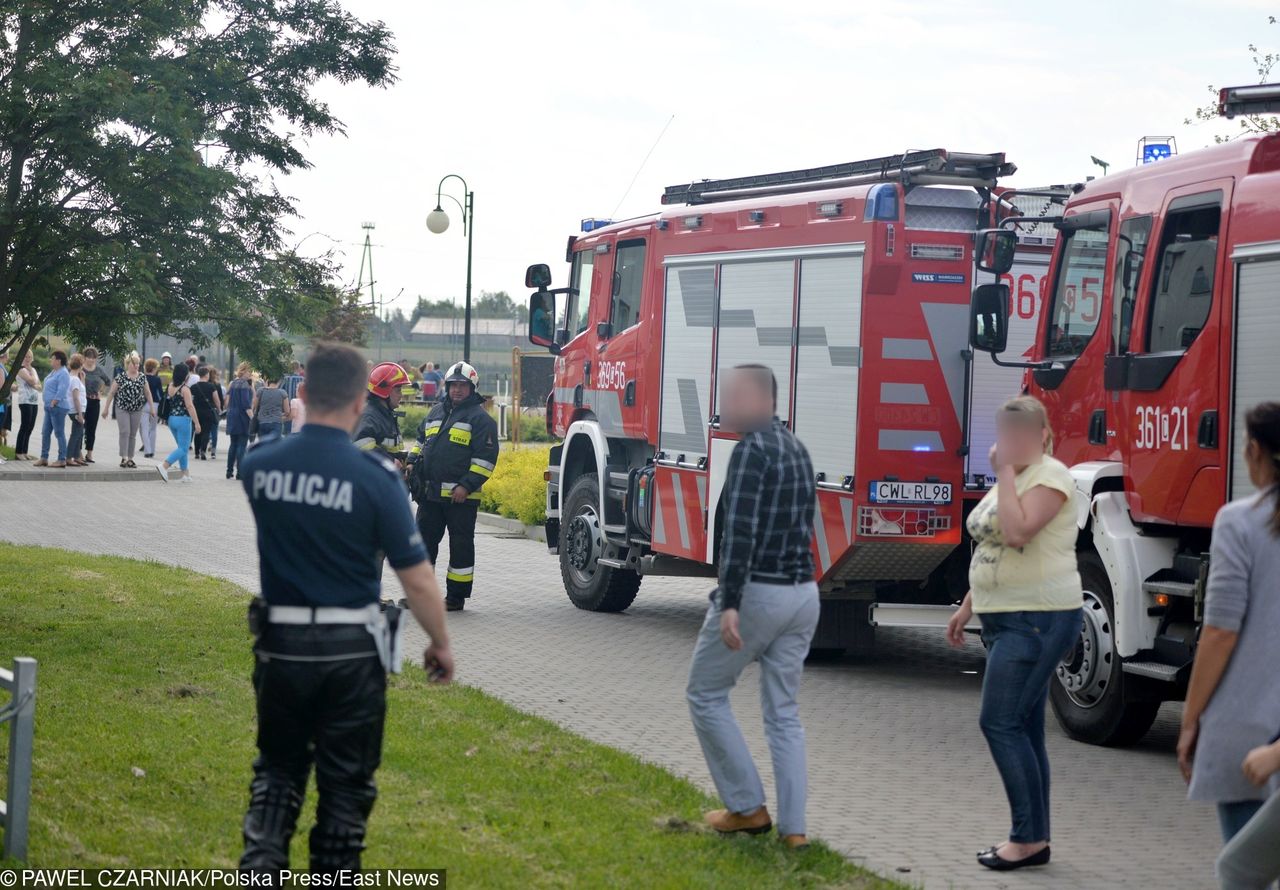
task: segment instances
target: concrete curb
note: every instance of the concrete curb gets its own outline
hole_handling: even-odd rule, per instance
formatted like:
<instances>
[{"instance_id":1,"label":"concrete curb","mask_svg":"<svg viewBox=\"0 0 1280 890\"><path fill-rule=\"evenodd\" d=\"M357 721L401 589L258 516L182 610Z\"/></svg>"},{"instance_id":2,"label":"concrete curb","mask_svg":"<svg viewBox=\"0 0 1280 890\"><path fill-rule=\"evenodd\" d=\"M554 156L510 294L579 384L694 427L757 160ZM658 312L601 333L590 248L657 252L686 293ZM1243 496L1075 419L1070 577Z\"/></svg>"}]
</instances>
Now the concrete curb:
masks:
<instances>
[{"instance_id":1,"label":"concrete curb","mask_svg":"<svg viewBox=\"0 0 1280 890\"><path fill-rule=\"evenodd\" d=\"M493 513L479 512L477 521L485 525L503 529L514 534L522 534L529 539L542 542L546 541L545 528L541 526L527 526L518 520L505 517Z\"/></svg>"},{"instance_id":2,"label":"concrete curb","mask_svg":"<svg viewBox=\"0 0 1280 890\"><path fill-rule=\"evenodd\" d=\"M32 467L28 464L11 460L0 466L0 483L8 481L74 482L163 482L154 465L143 465L133 469L122 469L116 463L104 468L97 466L82 468L77 467L56 469Z\"/></svg>"}]
</instances>

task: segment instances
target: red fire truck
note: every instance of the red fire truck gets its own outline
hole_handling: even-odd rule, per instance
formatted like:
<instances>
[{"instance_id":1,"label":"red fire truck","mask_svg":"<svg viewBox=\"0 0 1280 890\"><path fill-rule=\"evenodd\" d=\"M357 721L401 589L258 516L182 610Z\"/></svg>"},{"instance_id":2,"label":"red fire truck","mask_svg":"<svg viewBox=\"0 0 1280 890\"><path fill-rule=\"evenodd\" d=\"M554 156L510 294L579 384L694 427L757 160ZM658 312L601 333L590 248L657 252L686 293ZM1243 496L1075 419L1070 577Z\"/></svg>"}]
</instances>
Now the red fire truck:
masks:
<instances>
[{"instance_id":1,"label":"red fire truck","mask_svg":"<svg viewBox=\"0 0 1280 890\"><path fill-rule=\"evenodd\" d=\"M612 224L584 221L584 233L568 241L569 285L553 290L547 265L530 266L530 339L555 353L554 389L548 404L548 428L562 438L547 468L547 541L559 556L565 588L576 607L619 612L633 603L643 575L714 575L720 530L719 498L735 437L720 429L715 398L722 370L749 361L772 367L780 383L778 412L808 447L820 490L813 549L825 605L814 648L840 649L869 643L875 625L940 626L966 591L967 547L961 547L964 511L985 489L993 407L1021 386L1021 370L973 365L967 331L976 255L984 271L1008 275L1030 346L1040 283L1055 229L1039 235L987 228L1028 201L1053 207L1065 189L1015 195L996 183L1015 169L1002 154L969 154L932 150L827 167L669 187L660 213Z\"/></svg>"},{"instance_id":2,"label":"red fire truck","mask_svg":"<svg viewBox=\"0 0 1280 890\"><path fill-rule=\"evenodd\" d=\"M1085 628L1075 654L1060 666L1051 699L1059 721L1076 738L1115 745L1136 740L1148 730L1161 702L1183 697L1199 630L1213 517L1225 501L1253 490L1243 460L1243 415L1253 404L1280 397L1280 134L1249 137L1091 181L1069 199L1061 219L1025 387L1046 403L1058 441L1056 455L1072 468L1079 527L1079 562L1086 590ZM972 346L994 354L1003 351L1009 302L991 292L974 294ZM1225 114L1274 113L1280 106L1280 84L1223 90L1221 101Z\"/></svg>"}]
</instances>

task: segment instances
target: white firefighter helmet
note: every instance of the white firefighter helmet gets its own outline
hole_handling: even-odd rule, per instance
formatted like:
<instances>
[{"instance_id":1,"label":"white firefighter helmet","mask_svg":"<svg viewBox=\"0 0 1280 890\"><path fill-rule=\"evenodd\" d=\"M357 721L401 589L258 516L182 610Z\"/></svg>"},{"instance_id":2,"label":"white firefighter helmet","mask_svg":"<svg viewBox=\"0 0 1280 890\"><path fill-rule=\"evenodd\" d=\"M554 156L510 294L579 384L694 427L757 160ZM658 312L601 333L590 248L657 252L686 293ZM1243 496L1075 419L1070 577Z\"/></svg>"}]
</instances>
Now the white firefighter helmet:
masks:
<instances>
[{"instance_id":1,"label":"white firefighter helmet","mask_svg":"<svg viewBox=\"0 0 1280 890\"><path fill-rule=\"evenodd\" d=\"M473 391L478 390L479 382L479 375L476 369L468 363L459 361L450 367L445 376L445 383L460 382L466 382L471 384Z\"/></svg>"}]
</instances>

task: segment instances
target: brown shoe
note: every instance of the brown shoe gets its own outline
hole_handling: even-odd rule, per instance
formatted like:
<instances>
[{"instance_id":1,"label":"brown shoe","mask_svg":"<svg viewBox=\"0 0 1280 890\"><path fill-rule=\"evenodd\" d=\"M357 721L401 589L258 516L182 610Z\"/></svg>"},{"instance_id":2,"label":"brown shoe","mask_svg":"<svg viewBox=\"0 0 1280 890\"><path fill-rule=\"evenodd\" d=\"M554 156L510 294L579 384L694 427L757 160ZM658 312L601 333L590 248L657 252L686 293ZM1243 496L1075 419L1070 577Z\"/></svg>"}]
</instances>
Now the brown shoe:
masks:
<instances>
[{"instance_id":1,"label":"brown shoe","mask_svg":"<svg viewBox=\"0 0 1280 890\"><path fill-rule=\"evenodd\" d=\"M772 822L766 807L762 806L749 814L738 814L725 809L714 810L704 813L704 819L710 827L723 834L739 833L760 834L768 832L772 827Z\"/></svg>"},{"instance_id":2,"label":"brown shoe","mask_svg":"<svg viewBox=\"0 0 1280 890\"><path fill-rule=\"evenodd\" d=\"M40 459L34 462L34 466L39 467L45 467L49 466L49 462L45 459Z\"/></svg>"},{"instance_id":3,"label":"brown shoe","mask_svg":"<svg viewBox=\"0 0 1280 890\"><path fill-rule=\"evenodd\" d=\"M48 467L53 468L64 468L68 466L67 462L61 461L55 461L47 464Z\"/></svg>"},{"instance_id":4,"label":"brown shoe","mask_svg":"<svg viewBox=\"0 0 1280 890\"><path fill-rule=\"evenodd\" d=\"M807 849L810 845L806 835L799 834L790 834L782 837L783 844L791 850L802 850Z\"/></svg>"}]
</instances>

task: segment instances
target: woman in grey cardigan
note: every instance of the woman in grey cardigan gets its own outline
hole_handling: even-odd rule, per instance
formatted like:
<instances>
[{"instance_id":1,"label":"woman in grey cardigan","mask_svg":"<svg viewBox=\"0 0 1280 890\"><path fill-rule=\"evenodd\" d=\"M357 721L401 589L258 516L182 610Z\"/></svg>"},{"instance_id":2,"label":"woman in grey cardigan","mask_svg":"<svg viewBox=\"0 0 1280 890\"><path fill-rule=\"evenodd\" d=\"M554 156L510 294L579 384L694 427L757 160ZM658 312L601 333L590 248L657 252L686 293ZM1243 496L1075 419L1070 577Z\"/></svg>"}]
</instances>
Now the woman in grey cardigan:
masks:
<instances>
[{"instance_id":1,"label":"woman in grey cardigan","mask_svg":"<svg viewBox=\"0 0 1280 890\"><path fill-rule=\"evenodd\" d=\"M1214 520L1209 578L1205 595L1204 621L1184 709L1177 756L1192 799L1216 803L1224 842L1231 840L1260 809L1265 792L1247 778L1241 766L1250 750L1270 742L1280 730L1280 654L1280 597L1275 595L1280 571L1280 414L1280 403L1263 403L1246 414L1247 443L1245 453L1251 480L1261 493L1226 504Z\"/></svg>"}]
</instances>

